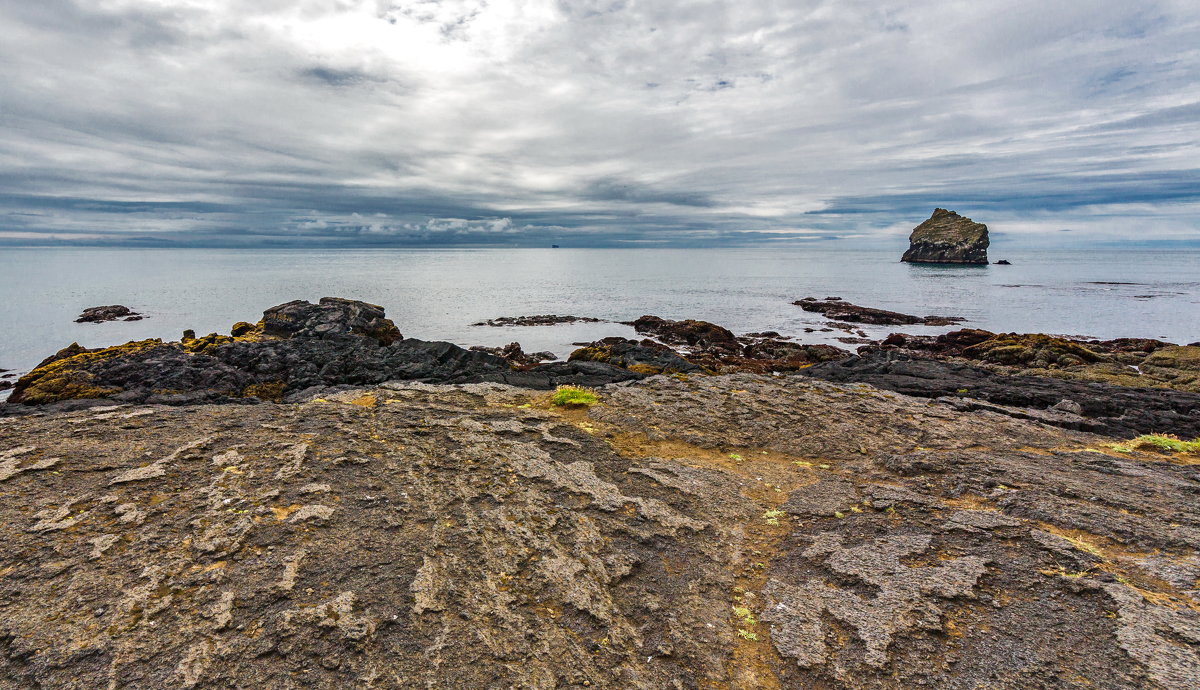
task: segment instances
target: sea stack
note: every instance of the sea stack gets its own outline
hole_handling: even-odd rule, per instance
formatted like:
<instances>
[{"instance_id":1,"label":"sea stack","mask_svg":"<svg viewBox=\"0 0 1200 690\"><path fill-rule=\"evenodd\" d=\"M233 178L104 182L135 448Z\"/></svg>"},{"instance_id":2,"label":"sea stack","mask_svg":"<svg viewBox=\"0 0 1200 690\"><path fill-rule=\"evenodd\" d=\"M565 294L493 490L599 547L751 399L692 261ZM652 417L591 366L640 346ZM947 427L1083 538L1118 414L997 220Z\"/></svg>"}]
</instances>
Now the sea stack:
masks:
<instances>
[{"instance_id":1,"label":"sea stack","mask_svg":"<svg viewBox=\"0 0 1200 690\"><path fill-rule=\"evenodd\" d=\"M905 262L921 263L988 264L987 251L989 243L987 226L960 215L953 211L937 208L929 219L914 228L910 236L910 246L901 259Z\"/></svg>"}]
</instances>

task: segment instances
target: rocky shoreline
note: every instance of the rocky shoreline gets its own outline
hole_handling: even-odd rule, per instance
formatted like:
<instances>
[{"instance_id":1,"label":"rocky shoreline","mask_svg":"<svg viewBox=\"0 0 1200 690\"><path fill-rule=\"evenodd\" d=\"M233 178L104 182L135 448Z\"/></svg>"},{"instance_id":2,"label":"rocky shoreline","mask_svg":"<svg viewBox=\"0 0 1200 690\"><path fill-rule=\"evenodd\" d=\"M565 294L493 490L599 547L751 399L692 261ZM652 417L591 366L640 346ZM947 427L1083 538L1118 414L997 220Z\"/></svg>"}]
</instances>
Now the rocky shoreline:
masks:
<instances>
[{"instance_id":1,"label":"rocky shoreline","mask_svg":"<svg viewBox=\"0 0 1200 690\"><path fill-rule=\"evenodd\" d=\"M566 361L544 362L515 343L491 353L405 337L378 305L330 298L279 305L222 333L96 349L67 347L18 380L14 398L0 408L0 652L0 687L149 687L912 688L1194 688L1200 668L1200 446L1145 433L1200 437L1200 348L1142 339L1094 341L960 329L936 336L896 334L851 351L796 342L773 331L738 335L713 323L645 316L630 322L640 339L613 337L581 345ZM550 390L565 383L593 387L588 402L560 406Z\"/></svg>"}]
</instances>

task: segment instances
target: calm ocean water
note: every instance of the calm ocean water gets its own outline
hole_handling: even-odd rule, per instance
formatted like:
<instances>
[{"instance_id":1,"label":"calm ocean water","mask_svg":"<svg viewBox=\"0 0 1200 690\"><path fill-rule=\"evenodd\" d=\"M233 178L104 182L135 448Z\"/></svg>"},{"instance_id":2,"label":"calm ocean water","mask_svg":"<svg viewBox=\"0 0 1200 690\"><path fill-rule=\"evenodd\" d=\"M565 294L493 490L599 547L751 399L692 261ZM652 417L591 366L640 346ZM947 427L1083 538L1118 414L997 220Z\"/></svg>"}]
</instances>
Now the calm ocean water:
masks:
<instances>
[{"instance_id":1,"label":"calm ocean water","mask_svg":"<svg viewBox=\"0 0 1200 690\"><path fill-rule=\"evenodd\" d=\"M550 350L565 356L574 342L633 332L617 323L521 328L471 327L472 323L493 317L553 313L629 321L643 314L710 320L738 332L774 330L814 343L842 334L804 334L804 327L821 327L823 319L790 304L801 297L839 296L859 304L918 314L947 314L967 317L967 325L999 331L1045 332L1100 337L1140 336L1184 343L1200 340L1200 250L1004 251L1013 266L939 267L900 264L899 251L809 247L792 249L263 250L0 249L0 367L24 372L45 356L76 340L86 346L104 346L149 337L177 339L183 329L226 332L236 320L256 321L265 308L290 300L340 296L382 304L405 336L498 346L517 339L528 350ZM78 325L72 321L84 307L122 303L148 316L144 321ZM951 329L918 327L866 328L872 338L894 331L934 333Z\"/></svg>"}]
</instances>

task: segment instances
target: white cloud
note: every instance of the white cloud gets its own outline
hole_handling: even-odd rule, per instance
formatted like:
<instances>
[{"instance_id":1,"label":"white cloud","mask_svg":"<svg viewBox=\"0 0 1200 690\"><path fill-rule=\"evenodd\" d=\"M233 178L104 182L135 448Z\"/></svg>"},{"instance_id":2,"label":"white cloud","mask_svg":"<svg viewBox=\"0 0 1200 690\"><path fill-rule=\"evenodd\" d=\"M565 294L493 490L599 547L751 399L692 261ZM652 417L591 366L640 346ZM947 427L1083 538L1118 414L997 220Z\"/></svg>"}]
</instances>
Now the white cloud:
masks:
<instances>
[{"instance_id":1,"label":"white cloud","mask_svg":"<svg viewBox=\"0 0 1200 690\"><path fill-rule=\"evenodd\" d=\"M1172 0L1044 4L1032 0L880 3L863 0L638 2L631 0L495 0L337 1L132 0L0 2L0 179L0 211L30 212L0 229L25 233L60 231L91 223L105 231L217 242L225 235L284 238L443 237L457 228L471 241L541 239L539 227L592 238L679 240L749 231L788 235L793 228L884 236L945 204L1015 234L1068 225L1119 237L1118 226L1098 219L1133 213L1163 220L1143 224L1171 237L1196 233L1200 91L1200 7ZM127 207L109 202L156 202L176 205L142 208L135 223Z\"/></svg>"}]
</instances>

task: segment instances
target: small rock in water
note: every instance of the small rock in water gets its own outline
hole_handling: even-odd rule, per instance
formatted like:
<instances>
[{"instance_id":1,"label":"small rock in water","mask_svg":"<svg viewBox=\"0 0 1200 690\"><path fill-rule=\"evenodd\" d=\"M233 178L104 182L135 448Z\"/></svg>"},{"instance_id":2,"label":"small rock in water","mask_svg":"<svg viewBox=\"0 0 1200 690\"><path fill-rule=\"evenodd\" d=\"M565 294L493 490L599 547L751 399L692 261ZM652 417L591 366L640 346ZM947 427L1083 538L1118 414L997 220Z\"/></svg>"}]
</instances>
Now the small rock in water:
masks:
<instances>
[{"instance_id":1,"label":"small rock in water","mask_svg":"<svg viewBox=\"0 0 1200 690\"><path fill-rule=\"evenodd\" d=\"M473 326L490 326L494 327L517 326L547 326L574 323L598 323L603 321L597 318L568 315L533 315L531 316L501 317L471 324Z\"/></svg>"},{"instance_id":2,"label":"small rock in water","mask_svg":"<svg viewBox=\"0 0 1200 690\"><path fill-rule=\"evenodd\" d=\"M122 305L109 305L86 308L74 322L78 323L99 323L118 320L131 321L142 320L143 316Z\"/></svg>"}]
</instances>

